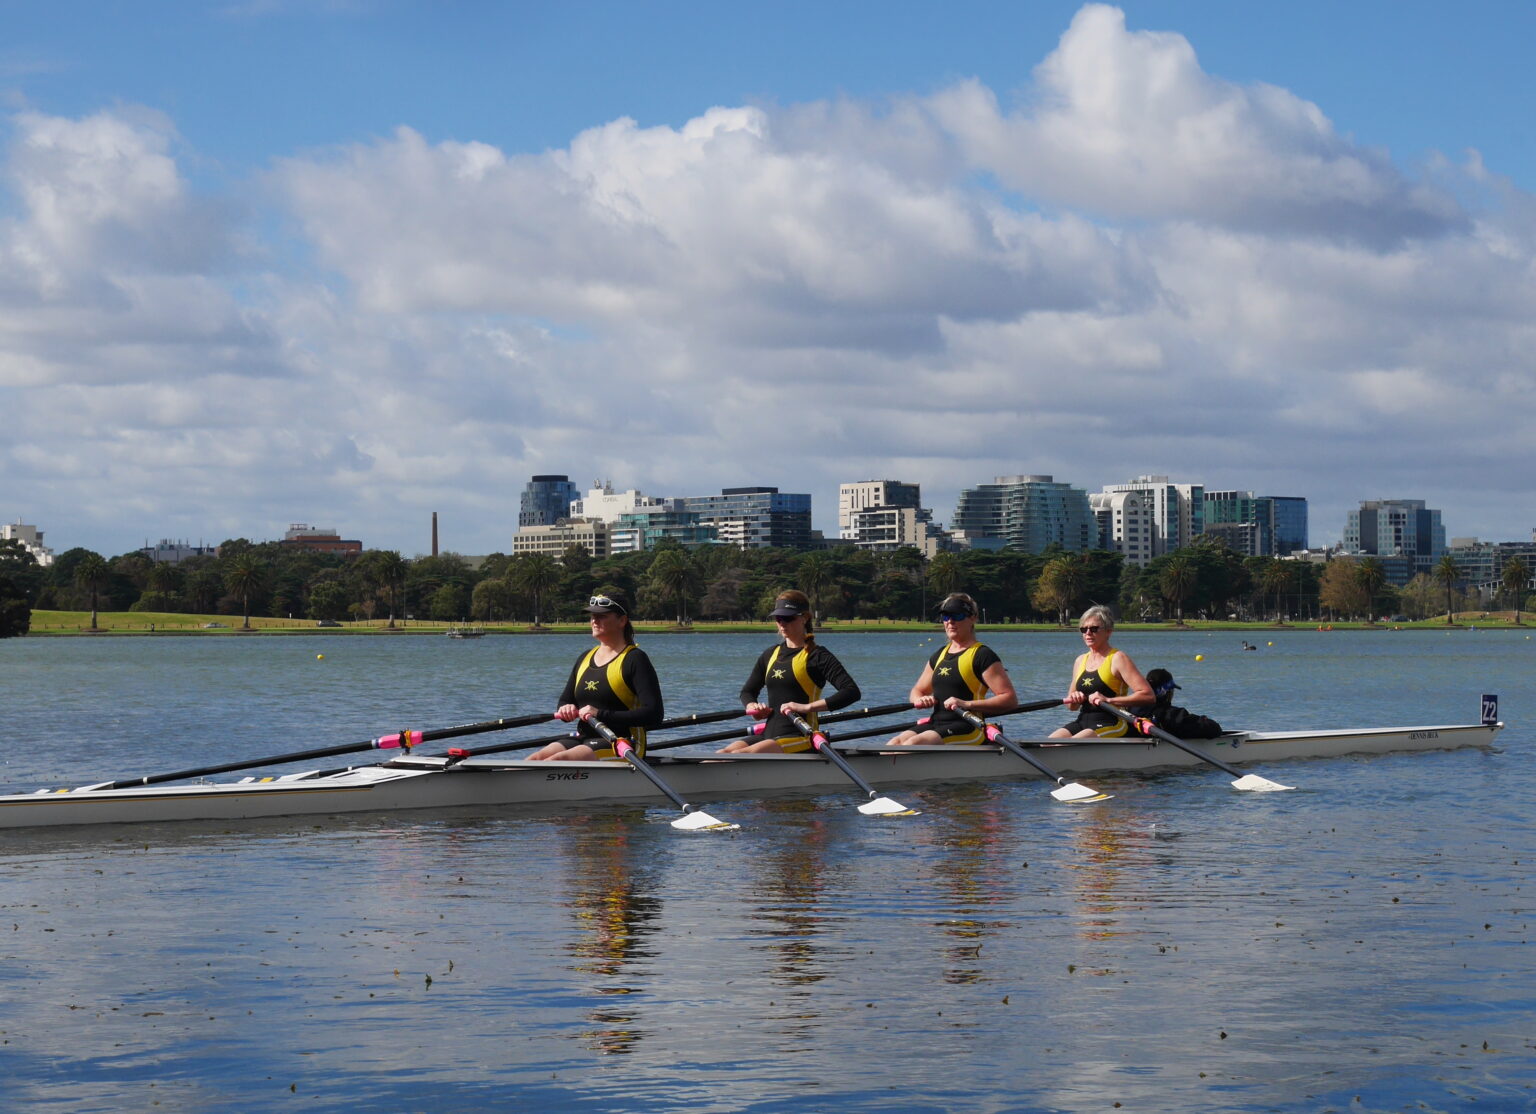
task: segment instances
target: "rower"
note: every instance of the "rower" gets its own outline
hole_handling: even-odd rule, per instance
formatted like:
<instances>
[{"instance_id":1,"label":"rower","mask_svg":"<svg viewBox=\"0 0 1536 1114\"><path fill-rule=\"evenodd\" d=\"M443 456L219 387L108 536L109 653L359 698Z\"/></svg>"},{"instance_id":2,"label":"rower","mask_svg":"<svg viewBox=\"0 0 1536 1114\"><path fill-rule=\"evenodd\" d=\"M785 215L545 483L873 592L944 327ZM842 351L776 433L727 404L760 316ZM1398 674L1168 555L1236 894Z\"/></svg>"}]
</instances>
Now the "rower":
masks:
<instances>
[{"instance_id":1,"label":"rower","mask_svg":"<svg viewBox=\"0 0 1536 1114\"><path fill-rule=\"evenodd\" d=\"M796 727L789 716L800 715L815 729L819 713L847 707L860 699L860 688L834 654L814 640L810 600L798 590L786 590L778 594L770 615L777 625L780 640L762 652L739 695L748 715L767 718L758 741L739 739L724 747L720 753L800 753L812 748L812 740ZM830 698L820 695L828 683L836 690ZM758 701L766 687L766 701Z\"/></svg>"},{"instance_id":2,"label":"rower","mask_svg":"<svg viewBox=\"0 0 1536 1114\"><path fill-rule=\"evenodd\" d=\"M578 657L562 692L554 717L568 723L578 723L577 737L593 742L552 742L530 756L530 760L588 760L618 757L611 744L604 743L598 730L586 720L593 718L629 739L638 755L645 755L645 728L660 724L664 714L659 681L649 657L636 646L626 600L616 591L591 596L585 610L589 615L592 636L598 645Z\"/></svg>"},{"instance_id":3,"label":"rower","mask_svg":"<svg viewBox=\"0 0 1536 1114\"><path fill-rule=\"evenodd\" d=\"M948 642L930 657L909 695L914 707L936 709L924 724L900 732L886 744L890 746L954 744L979 744L985 741L984 729L967 720L962 713L970 712L983 717L1012 710L1018 704L1013 684L997 653L975 638L975 623L979 610L972 596L957 591L946 597L939 607L939 618Z\"/></svg>"}]
</instances>

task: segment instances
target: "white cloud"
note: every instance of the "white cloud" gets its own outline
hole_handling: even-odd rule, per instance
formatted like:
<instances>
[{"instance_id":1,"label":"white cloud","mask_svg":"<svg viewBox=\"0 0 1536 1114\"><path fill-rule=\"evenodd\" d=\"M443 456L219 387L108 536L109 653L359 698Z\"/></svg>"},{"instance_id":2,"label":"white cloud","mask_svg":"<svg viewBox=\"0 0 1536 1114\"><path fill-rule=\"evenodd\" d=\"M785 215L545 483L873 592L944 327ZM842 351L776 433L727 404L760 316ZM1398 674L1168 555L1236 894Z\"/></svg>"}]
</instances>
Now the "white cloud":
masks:
<instances>
[{"instance_id":1,"label":"white cloud","mask_svg":"<svg viewBox=\"0 0 1536 1114\"><path fill-rule=\"evenodd\" d=\"M73 120L23 113L3 169L16 205L0 233L0 393L25 439L0 446L0 489L54 540L116 550L160 534L272 536L291 520L326 521L371 544L421 550L429 510L440 510L458 550L507 549L525 477L552 471L675 495L752 482L814 492L824 525L839 481L885 474L919 482L943 519L959 487L1015 472L1042 473L1091 489L1144 472L1313 498L1315 535L1336 534L1346 506L1379 495L1437 499L1453 531L1511 537L1536 513L1522 487L1536 462L1520 439L1489 436L1531 407L1536 205L1474 159L1420 182L1336 131L1320 109L1279 88L1236 85L1205 73L1180 35L1127 31L1116 9L1087 6L1036 71L1032 95L1008 112L977 82L891 102L704 108L684 126L643 128L621 119L582 131L565 149L529 155L475 142L431 142L413 130L276 162L252 211L191 189L172 122L125 108Z\"/></svg>"},{"instance_id":2,"label":"white cloud","mask_svg":"<svg viewBox=\"0 0 1536 1114\"><path fill-rule=\"evenodd\" d=\"M1437 191L1405 181L1384 152L1362 147L1337 134L1320 108L1272 85L1239 86L1204 73L1189 42L1174 32L1127 32L1122 10L1092 3L1078 13L1056 49L1036 70L1034 96L1018 113L1002 113L991 90L967 81L932 100L932 111L955 136L971 162L998 175L1009 186L1058 205L1087 208L1116 218L1191 219L1274 233L1327 235L1381 245L1457 229L1463 220L1452 201Z\"/></svg>"}]
</instances>

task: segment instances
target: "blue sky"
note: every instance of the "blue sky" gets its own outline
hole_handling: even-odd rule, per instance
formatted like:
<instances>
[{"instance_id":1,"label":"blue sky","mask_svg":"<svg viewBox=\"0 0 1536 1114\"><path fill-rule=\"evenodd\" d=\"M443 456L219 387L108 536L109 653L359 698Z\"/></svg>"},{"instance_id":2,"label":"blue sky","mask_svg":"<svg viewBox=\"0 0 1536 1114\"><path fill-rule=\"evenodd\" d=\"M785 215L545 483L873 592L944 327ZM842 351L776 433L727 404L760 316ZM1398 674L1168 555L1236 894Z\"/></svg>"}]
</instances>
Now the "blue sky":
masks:
<instances>
[{"instance_id":1,"label":"blue sky","mask_svg":"<svg viewBox=\"0 0 1536 1114\"><path fill-rule=\"evenodd\" d=\"M960 488L1004 474L1045 473L1090 490L1143 473L1311 499L1313 541L1336 540L1345 510L1366 498L1428 498L1454 535L1524 539L1534 524L1531 448L1510 417L1529 413L1533 248L1530 4L1327 4L782 4L740 12L703 4L79 3L9 4L0 16L0 263L0 402L26 434L0 449L0 514L44 527L50 544L118 552L158 537L273 537L294 520L333 525L369 544L420 552L433 509L453 549L508 550L522 479L547 470L672 496L754 481L811 492L830 532L838 481L883 476L919 482L942 520Z\"/></svg>"}]
</instances>

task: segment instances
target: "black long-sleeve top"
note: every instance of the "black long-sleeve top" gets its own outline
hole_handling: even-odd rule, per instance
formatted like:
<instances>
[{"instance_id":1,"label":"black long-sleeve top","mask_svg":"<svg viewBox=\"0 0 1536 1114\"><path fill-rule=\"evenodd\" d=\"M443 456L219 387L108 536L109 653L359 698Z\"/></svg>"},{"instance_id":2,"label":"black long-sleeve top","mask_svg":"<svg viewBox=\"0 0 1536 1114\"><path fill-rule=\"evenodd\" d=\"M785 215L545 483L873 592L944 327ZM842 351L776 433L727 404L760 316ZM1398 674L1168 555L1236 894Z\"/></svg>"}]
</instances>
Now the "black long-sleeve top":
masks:
<instances>
[{"instance_id":1,"label":"black long-sleeve top","mask_svg":"<svg viewBox=\"0 0 1536 1114\"><path fill-rule=\"evenodd\" d=\"M593 651L584 652L576 661L559 699L559 705L592 706L599 709L598 720L617 732L626 733L635 728L655 727L664 717L664 706L658 677L651 661L644 651L633 645L625 650L619 663L621 681L633 695L633 706L629 706L609 682L610 662L600 666L594 664ZM596 732L583 722L580 733L585 737L596 737Z\"/></svg>"},{"instance_id":2,"label":"black long-sleeve top","mask_svg":"<svg viewBox=\"0 0 1536 1114\"><path fill-rule=\"evenodd\" d=\"M861 693L859 686L832 652L816 642L798 652L782 641L763 650L741 691L740 698L744 706L756 701L760 692L766 687L768 697L764 702L774 709L765 726L761 738L768 739L796 737L800 733L788 718L776 711L785 702L814 702L818 697L806 691L796 674L795 657L805 653L802 670L817 690L830 683L836 691L833 695L825 697L828 711L834 711L850 705L860 699ZM769 660L773 660L772 676L769 672Z\"/></svg>"}]
</instances>

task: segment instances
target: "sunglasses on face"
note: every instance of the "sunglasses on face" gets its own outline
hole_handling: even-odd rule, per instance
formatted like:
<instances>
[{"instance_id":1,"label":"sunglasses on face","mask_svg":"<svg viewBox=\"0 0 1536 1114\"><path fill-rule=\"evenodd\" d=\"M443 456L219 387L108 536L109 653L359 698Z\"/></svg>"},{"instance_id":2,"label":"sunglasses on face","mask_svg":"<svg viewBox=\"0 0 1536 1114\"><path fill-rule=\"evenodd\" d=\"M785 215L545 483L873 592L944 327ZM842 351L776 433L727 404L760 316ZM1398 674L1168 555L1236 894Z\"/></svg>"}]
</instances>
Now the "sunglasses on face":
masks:
<instances>
[{"instance_id":1,"label":"sunglasses on face","mask_svg":"<svg viewBox=\"0 0 1536 1114\"><path fill-rule=\"evenodd\" d=\"M786 625L794 622L803 617L802 615L796 615L792 616L773 616L775 623Z\"/></svg>"},{"instance_id":2,"label":"sunglasses on face","mask_svg":"<svg viewBox=\"0 0 1536 1114\"><path fill-rule=\"evenodd\" d=\"M623 606L609 597L602 595L595 595L589 598L588 607L598 607L615 610L620 614L628 614Z\"/></svg>"},{"instance_id":3,"label":"sunglasses on face","mask_svg":"<svg viewBox=\"0 0 1536 1114\"><path fill-rule=\"evenodd\" d=\"M1101 626L1093 625L1079 626L1080 633L1087 634L1091 633L1095 634L1099 632L1103 629Z\"/></svg>"},{"instance_id":4,"label":"sunglasses on face","mask_svg":"<svg viewBox=\"0 0 1536 1114\"><path fill-rule=\"evenodd\" d=\"M939 616L942 622L948 622L957 623L971 617L968 613L960 612L941 612Z\"/></svg>"}]
</instances>

